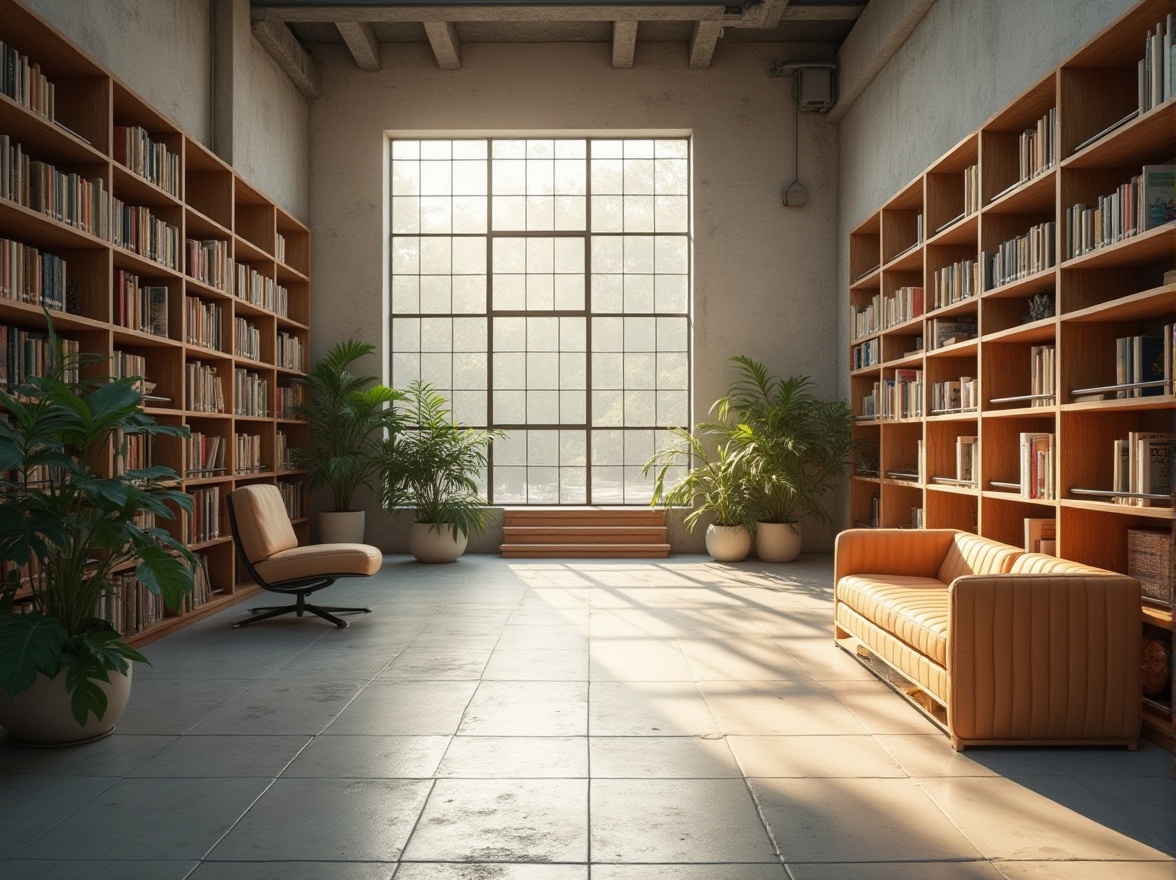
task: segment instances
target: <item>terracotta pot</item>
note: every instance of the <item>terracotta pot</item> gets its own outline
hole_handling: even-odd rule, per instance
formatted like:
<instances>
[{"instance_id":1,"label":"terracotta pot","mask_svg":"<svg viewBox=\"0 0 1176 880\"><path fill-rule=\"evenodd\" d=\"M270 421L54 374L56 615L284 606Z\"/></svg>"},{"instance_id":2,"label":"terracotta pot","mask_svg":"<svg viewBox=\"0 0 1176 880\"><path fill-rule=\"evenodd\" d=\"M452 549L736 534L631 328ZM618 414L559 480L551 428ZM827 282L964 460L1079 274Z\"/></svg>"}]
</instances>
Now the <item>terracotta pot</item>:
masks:
<instances>
[{"instance_id":1,"label":"terracotta pot","mask_svg":"<svg viewBox=\"0 0 1176 880\"><path fill-rule=\"evenodd\" d=\"M425 563L453 563L465 552L468 541L468 535L456 535L449 524L442 525L439 530L435 530L431 524L413 521L410 525L408 539L409 550L418 561Z\"/></svg>"},{"instance_id":2,"label":"terracotta pot","mask_svg":"<svg viewBox=\"0 0 1176 880\"><path fill-rule=\"evenodd\" d=\"M796 560L802 548L802 536L798 525L791 524L758 522L756 528L756 554L760 560L768 562L791 562Z\"/></svg>"},{"instance_id":3,"label":"terracotta pot","mask_svg":"<svg viewBox=\"0 0 1176 880\"><path fill-rule=\"evenodd\" d=\"M705 540L707 551L715 561L724 562L735 562L744 560L751 549L751 537L746 528L742 526L730 526L711 524L707 529Z\"/></svg>"},{"instance_id":4,"label":"terracotta pot","mask_svg":"<svg viewBox=\"0 0 1176 880\"><path fill-rule=\"evenodd\" d=\"M365 517L365 511L348 511L344 512L324 512L319 514L319 533L320 543L364 543Z\"/></svg>"},{"instance_id":5,"label":"terracotta pot","mask_svg":"<svg viewBox=\"0 0 1176 880\"><path fill-rule=\"evenodd\" d=\"M101 720L90 714L85 725L80 726L72 714L69 694L66 688L64 671L51 679L41 674L30 688L12 698L0 687L0 723L8 733L11 742L18 745L41 747L75 745L100 739L112 733L127 704L131 688L131 668L126 675L111 673L111 682L97 684L107 695L108 707Z\"/></svg>"}]
</instances>

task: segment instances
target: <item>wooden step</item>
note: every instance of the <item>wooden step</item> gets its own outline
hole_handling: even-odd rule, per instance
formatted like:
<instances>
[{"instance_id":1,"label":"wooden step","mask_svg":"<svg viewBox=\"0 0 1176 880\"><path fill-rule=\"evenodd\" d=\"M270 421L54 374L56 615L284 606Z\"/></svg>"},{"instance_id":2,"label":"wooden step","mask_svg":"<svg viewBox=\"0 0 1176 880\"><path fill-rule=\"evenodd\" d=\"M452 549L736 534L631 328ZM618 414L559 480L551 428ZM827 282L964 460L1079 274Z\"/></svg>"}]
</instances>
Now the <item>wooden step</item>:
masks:
<instances>
[{"instance_id":1,"label":"wooden step","mask_svg":"<svg viewBox=\"0 0 1176 880\"><path fill-rule=\"evenodd\" d=\"M596 525L589 526L565 525L522 526L513 525L504 527L505 544L560 544L565 543L588 544L660 544L666 541L667 528L662 526Z\"/></svg>"},{"instance_id":2,"label":"wooden step","mask_svg":"<svg viewBox=\"0 0 1176 880\"><path fill-rule=\"evenodd\" d=\"M543 526L568 525L589 526L597 525L610 526L665 526L665 510L630 508L525 508L521 509L509 509L504 512L504 525L509 526Z\"/></svg>"},{"instance_id":3,"label":"wooden step","mask_svg":"<svg viewBox=\"0 0 1176 880\"><path fill-rule=\"evenodd\" d=\"M501 548L502 556L506 558L560 558L569 559L582 558L667 558L670 552L670 545L666 543L654 544L606 544L549 543L545 544L503 544Z\"/></svg>"}]
</instances>

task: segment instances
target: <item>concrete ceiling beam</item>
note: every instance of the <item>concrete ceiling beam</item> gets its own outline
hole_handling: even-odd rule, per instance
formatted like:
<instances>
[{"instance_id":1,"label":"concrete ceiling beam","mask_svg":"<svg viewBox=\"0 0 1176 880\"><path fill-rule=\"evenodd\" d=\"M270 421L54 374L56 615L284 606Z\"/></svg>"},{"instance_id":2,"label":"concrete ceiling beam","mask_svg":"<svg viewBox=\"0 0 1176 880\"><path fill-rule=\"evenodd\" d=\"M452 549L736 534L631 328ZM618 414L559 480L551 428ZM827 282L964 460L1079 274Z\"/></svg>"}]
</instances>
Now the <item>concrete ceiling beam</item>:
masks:
<instances>
[{"instance_id":1,"label":"concrete ceiling beam","mask_svg":"<svg viewBox=\"0 0 1176 880\"><path fill-rule=\"evenodd\" d=\"M423 24L438 64L441 69L452 70L460 68L460 39L457 33L455 23L451 21L425 21Z\"/></svg>"},{"instance_id":2,"label":"concrete ceiling beam","mask_svg":"<svg viewBox=\"0 0 1176 880\"><path fill-rule=\"evenodd\" d=\"M362 22L349 22L335 22L336 26L357 64L362 70L375 71L380 70L379 47L369 24Z\"/></svg>"},{"instance_id":3,"label":"concrete ceiling beam","mask_svg":"<svg viewBox=\"0 0 1176 880\"><path fill-rule=\"evenodd\" d=\"M689 43L689 67L695 69L704 69L709 67L718 41L722 33L723 23L715 21L695 21Z\"/></svg>"},{"instance_id":4,"label":"concrete ceiling beam","mask_svg":"<svg viewBox=\"0 0 1176 880\"><path fill-rule=\"evenodd\" d=\"M254 20L252 27L253 34L279 65L302 94L308 98L316 98L320 93L320 83L317 69L311 59L285 24L279 21L263 20Z\"/></svg>"},{"instance_id":5,"label":"concrete ceiling beam","mask_svg":"<svg viewBox=\"0 0 1176 880\"><path fill-rule=\"evenodd\" d=\"M280 22L340 22L351 21L377 23L482 21L487 22L533 22L556 21L583 22L616 21L737 21L741 16L727 14L724 4L717 3L712 6L484 6L335 6L327 7L281 6L254 7L251 14L254 20L266 20Z\"/></svg>"},{"instance_id":6,"label":"concrete ceiling beam","mask_svg":"<svg viewBox=\"0 0 1176 880\"><path fill-rule=\"evenodd\" d=\"M633 68L635 59L635 50L637 38L638 22L634 21L614 21L612 36L612 67L617 68Z\"/></svg>"}]
</instances>

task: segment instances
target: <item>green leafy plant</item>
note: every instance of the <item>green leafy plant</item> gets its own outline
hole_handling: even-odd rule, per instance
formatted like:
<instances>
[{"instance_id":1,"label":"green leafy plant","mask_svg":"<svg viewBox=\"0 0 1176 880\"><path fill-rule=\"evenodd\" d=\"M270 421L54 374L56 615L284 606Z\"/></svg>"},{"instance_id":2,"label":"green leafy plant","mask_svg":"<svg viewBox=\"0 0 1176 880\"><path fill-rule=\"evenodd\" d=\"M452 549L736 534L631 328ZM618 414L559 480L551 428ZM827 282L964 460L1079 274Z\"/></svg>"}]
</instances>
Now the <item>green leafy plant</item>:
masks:
<instances>
[{"instance_id":1,"label":"green leafy plant","mask_svg":"<svg viewBox=\"0 0 1176 880\"><path fill-rule=\"evenodd\" d=\"M170 468L155 466L106 475L111 444L125 444L125 436L187 436L188 428L160 425L142 411L137 378L66 381L95 356L64 358L50 322L52 366L46 373L11 391L0 388L0 535L0 559L12 564L0 593L0 685L11 697L31 687L39 672L51 678L64 671L73 716L82 726L91 712L101 720L108 704L99 682L110 682L110 673L126 674L130 662L145 660L108 623L95 617L108 593L115 592L111 576L131 566L142 584L174 610L192 590L195 558L185 546L161 527L142 527L135 521L140 511L171 520L172 507L192 511L192 497L173 486L180 476ZM26 586L31 592L31 611L18 613L14 599Z\"/></svg>"},{"instance_id":2,"label":"green leafy plant","mask_svg":"<svg viewBox=\"0 0 1176 880\"><path fill-rule=\"evenodd\" d=\"M384 508L415 507L417 521L430 524L439 533L445 525L450 525L456 534L468 537L471 530L480 531L488 522L489 510L482 498L477 480L488 463L488 449L492 442L505 436L503 432L467 428L453 421L445 399L428 384L417 381L410 385L398 410L402 419L401 429L385 441L380 462L382 501Z\"/></svg>"},{"instance_id":3,"label":"green leafy plant","mask_svg":"<svg viewBox=\"0 0 1176 880\"><path fill-rule=\"evenodd\" d=\"M694 433L680 427L670 429L675 442L656 452L643 466L642 476L655 475L652 505L693 508L682 522L692 532L704 517L712 514L717 525L746 527L749 531L754 529L749 482L745 464L728 439L732 426L719 422L700 423ZM704 438L717 440L713 453Z\"/></svg>"},{"instance_id":4,"label":"green leafy plant","mask_svg":"<svg viewBox=\"0 0 1176 880\"><path fill-rule=\"evenodd\" d=\"M307 388L307 401L290 409L307 417L310 423L308 447L293 449L294 464L308 471L308 483L313 489L326 484L330 487L334 511L341 512L351 511L354 494L361 485L370 487L377 470L385 431L396 433L400 419L392 404L404 397L400 392L378 383L377 377L352 373L352 364L376 351L375 345L347 339L335 345L325 357L315 363L306 377L298 381Z\"/></svg>"},{"instance_id":5,"label":"green leafy plant","mask_svg":"<svg viewBox=\"0 0 1176 880\"><path fill-rule=\"evenodd\" d=\"M822 503L826 493L836 486L852 456L862 448L852 437L852 414L845 402L819 400L812 391L814 383L808 376L776 377L760 362L744 355L731 358L739 374L728 395L715 404L720 420L731 425L729 438L749 480L753 507L760 522L794 524L804 517L825 521L831 520Z\"/></svg>"}]
</instances>

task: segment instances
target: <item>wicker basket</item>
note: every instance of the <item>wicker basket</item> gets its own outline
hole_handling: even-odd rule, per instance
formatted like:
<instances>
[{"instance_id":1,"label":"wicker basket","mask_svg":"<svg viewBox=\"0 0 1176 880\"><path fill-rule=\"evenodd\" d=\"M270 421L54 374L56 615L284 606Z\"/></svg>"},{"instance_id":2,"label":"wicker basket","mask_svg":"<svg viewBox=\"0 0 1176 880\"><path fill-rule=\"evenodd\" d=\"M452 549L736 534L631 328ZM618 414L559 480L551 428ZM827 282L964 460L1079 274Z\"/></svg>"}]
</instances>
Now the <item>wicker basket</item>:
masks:
<instances>
[{"instance_id":1,"label":"wicker basket","mask_svg":"<svg viewBox=\"0 0 1176 880\"><path fill-rule=\"evenodd\" d=\"M1128 559L1128 574L1140 581L1144 600L1170 608L1173 604L1173 586L1176 581L1176 536L1171 529L1128 529L1127 537Z\"/></svg>"}]
</instances>

